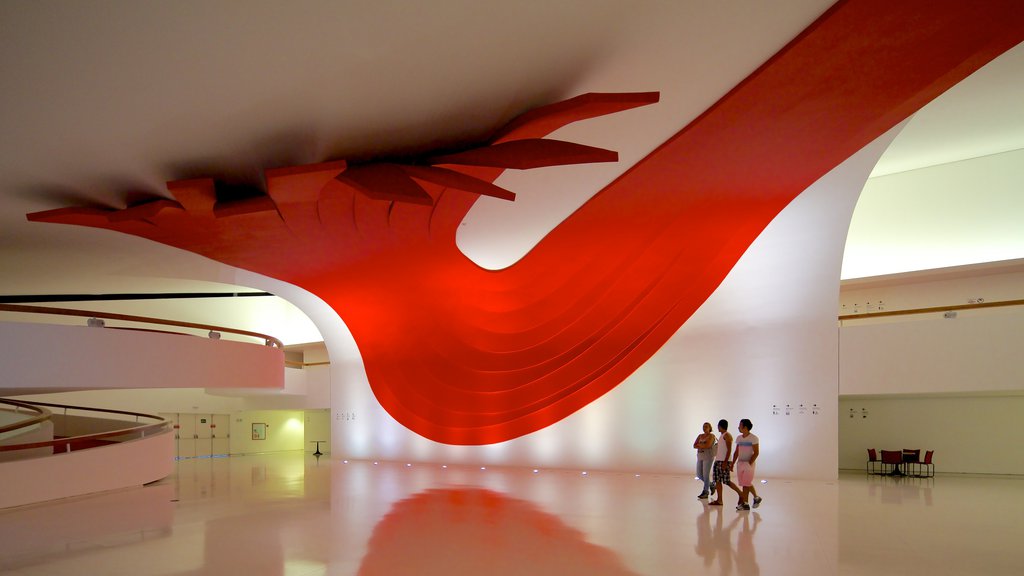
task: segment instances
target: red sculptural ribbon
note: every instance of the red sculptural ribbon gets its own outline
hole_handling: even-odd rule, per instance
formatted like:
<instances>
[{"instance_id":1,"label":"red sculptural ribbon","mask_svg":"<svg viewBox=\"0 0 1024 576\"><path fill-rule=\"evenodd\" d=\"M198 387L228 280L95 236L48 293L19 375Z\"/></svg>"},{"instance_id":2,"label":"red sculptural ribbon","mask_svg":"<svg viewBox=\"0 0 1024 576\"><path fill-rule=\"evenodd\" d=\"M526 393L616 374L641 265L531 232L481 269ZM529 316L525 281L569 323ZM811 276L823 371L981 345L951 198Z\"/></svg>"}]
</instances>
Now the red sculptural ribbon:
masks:
<instances>
[{"instance_id":1,"label":"red sculptural ribbon","mask_svg":"<svg viewBox=\"0 0 1024 576\"><path fill-rule=\"evenodd\" d=\"M500 271L483 270L461 254L454 243L457 227L480 193L509 198L513 194L492 184L505 168L615 160L612 152L540 138L570 122L653 102L652 94L588 95L527 113L502 130L489 147L426 158L423 164L381 163L350 167L341 161L267 171L267 195L232 201L219 200L213 180L178 181L168 186L176 201L160 200L119 211L68 208L29 215L32 220L102 227L144 237L301 286L329 303L345 321L360 348L371 387L383 407L400 423L429 439L452 444L487 444L508 440L551 425L608 392L648 359L705 301L767 224L803 190L845 159L991 59L1024 39L1024 3L1013 0L841 1L714 106L589 201L514 265Z\"/></svg>"}]
</instances>

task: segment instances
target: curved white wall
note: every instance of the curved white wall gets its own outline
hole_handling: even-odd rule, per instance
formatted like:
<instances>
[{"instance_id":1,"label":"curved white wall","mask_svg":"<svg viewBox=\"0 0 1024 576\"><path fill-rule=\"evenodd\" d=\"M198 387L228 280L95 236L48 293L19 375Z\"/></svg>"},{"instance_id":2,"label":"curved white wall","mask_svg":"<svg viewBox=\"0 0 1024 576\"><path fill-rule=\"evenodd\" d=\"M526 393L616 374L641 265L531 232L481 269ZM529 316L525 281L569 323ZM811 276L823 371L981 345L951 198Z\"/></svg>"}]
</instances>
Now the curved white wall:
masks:
<instances>
[{"instance_id":1,"label":"curved white wall","mask_svg":"<svg viewBox=\"0 0 1024 576\"><path fill-rule=\"evenodd\" d=\"M36 458L0 463L0 509L56 499L141 485L168 477L174 470L174 436L169 430L140 439L106 446Z\"/></svg>"},{"instance_id":2,"label":"curved white wall","mask_svg":"<svg viewBox=\"0 0 1024 576\"><path fill-rule=\"evenodd\" d=\"M13 323L0 323L0 367L0 393L10 395L44 392L48 389L188 388L283 388L283 351L262 345L173 334L71 326Z\"/></svg>"}]
</instances>

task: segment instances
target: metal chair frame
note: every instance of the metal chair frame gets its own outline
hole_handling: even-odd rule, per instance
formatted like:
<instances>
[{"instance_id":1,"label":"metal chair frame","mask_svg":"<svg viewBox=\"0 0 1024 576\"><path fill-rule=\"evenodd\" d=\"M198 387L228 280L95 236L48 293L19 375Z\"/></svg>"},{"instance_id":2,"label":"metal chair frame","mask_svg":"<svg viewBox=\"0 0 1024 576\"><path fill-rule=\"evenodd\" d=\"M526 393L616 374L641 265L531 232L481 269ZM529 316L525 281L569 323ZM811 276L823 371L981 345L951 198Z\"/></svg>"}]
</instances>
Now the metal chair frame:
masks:
<instances>
[{"instance_id":1,"label":"metal chair frame","mask_svg":"<svg viewBox=\"0 0 1024 576\"><path fill-rule=\"evenodd\" d=\"M928 478L934 477L935 469L933 462L933 450L926 451L923 461L911 462L906 463L906 474L909 476Z\"/></svg>"}]
</instances>

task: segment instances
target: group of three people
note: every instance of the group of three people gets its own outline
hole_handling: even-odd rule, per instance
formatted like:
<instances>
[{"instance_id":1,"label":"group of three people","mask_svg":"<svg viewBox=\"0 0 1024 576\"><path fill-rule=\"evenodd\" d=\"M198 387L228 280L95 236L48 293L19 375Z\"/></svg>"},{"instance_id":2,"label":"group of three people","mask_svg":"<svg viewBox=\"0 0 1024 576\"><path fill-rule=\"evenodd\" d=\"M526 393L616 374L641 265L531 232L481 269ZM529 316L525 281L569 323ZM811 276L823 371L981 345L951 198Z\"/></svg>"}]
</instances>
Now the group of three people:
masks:
<instances>
[{"instance_id":1,"label":"group of three people","mask_svg":"<svg viewBox=\"0 0 1024 576\"><path fill-rule=\"evenodd\" d=\"M706 499L717 492L717 498L707 504L717 506L723 505L723 487L728 486L738 494L737 510L750 510L751 506L750 497L753 496L752 507L757 508L763 500L758 496L753 482L754 478L755 462L759 454L759 438L750 432L753 426L749 419L742 419L739 424L740 436L736 437L734 450L734 438L728 431L729 422L723 419L718 422L719 437L715 437L710 423L704 422L702 434L698 435L693 445L697 452L697 478L703 481L703 490L697 498ZM735 469L739 486L732 482L731 473Z\"/></svg>"}]
</instances>

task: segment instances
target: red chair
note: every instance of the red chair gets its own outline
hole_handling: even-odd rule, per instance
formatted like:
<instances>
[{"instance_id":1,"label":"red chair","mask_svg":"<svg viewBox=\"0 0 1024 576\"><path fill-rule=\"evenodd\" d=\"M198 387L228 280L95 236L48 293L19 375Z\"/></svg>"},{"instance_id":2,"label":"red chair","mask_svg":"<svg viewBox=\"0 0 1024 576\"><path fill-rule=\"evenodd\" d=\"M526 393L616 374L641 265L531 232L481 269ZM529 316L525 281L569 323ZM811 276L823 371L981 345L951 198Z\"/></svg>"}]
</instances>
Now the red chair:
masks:
<instances>
[{"instance_id":1,"label":"red chair","mask_svg":"<svg viewBox=\"0 0 1024 576\"><path fill-rule=\"evenodd\" d=\"M912 475L918 477L934 477L933 450L926 451L926 452L923 460L906 464L909 475L913 471Z\"/></svg>"},{"instance_id":2,"label":"red chair","mask_svg":"<svg viewBox=\"0 0 1024 576\"><path fill-rule=\"evenodd\" d=\"M897 451L881 450L881 464L883 473L894 475L902 475L903 473L899 467L903 460L902 455L902 451Z\"/></svg>"},{"instance_id":3,"label":"red chair","mask_svg":"<svg viewBox=\"0 0 1024 576\"><path fill-rule=\"evenodd\" d=\"M872 448L867 449L868 455L868 459L866 463L866 473L871 474L879 474L879 468L880 462L877 455L876 449Z\"/></svg>"}]
</instances>

